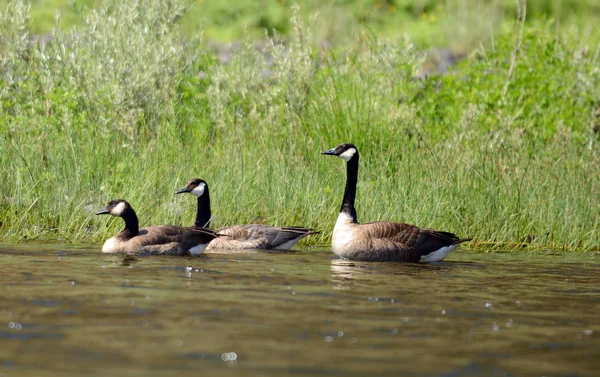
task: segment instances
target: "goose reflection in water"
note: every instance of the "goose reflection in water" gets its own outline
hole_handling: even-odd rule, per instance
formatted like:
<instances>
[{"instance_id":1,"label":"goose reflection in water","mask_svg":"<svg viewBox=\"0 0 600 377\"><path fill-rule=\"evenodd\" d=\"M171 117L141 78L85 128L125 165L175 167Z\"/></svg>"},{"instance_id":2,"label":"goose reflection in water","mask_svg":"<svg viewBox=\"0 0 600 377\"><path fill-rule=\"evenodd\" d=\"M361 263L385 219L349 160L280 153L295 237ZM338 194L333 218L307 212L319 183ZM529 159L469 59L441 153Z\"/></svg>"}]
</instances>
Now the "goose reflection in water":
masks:
<instances>
[{"instance_id":1,"label":"goose reflection in water","mask_svg":"<svg viewBox=\"0 0 600 377\"><path fill-rule=\"evenodd\" d=\"M362 262L336 258L331 260L330 268L332 273L332 281L336 289L348 289L357 280L376 280L379 276L396 275L410 276L416 278L422 277L425 275L429 276L433 272L437 274L440 273L449 272L459 266L469 266L472 264L461 262L440 262L423 264L405 263L392 263Z\"/></svg>"},{"instance_id":2,"label":"goose reflection in water","mask_svg":"<svg viewBox=\"0 0 600 377\"><path fill-rule=\"evenodd\" d=\"M372 268L363 263L345 259L340 259L336 258L331 260L330 268L332 273L332 281L334 284L334 289L349 289L352 285L355 279L356 279Z\"/></svg>"},{"instance_id":3,"label":"goose reflection in water","mask_svg":"<svg viewBox=\"0 0 600 377\"><path fill-rule=\"evenodd\" d=\"M113 267L129 267L134 265L140 261L140 257L133 255L125 254L127 255L111 255L107 258L110 262L110 266Z\"/></svg>"}]
</instances>

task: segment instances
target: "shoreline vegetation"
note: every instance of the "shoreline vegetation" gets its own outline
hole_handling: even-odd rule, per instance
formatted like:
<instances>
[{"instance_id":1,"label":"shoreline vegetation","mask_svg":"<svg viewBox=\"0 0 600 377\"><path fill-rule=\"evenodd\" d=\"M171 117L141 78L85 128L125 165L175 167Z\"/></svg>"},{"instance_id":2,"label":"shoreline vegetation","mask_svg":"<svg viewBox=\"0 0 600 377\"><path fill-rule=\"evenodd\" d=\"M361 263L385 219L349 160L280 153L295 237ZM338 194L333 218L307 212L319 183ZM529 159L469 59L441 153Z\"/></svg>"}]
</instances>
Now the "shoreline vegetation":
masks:
<instances>
[{"instance_id":1,"label":"shoreline vegetation","mask_svg":"<svg viewBox=\"0 0 600 377\"><path fill-rule=\"evenodd\" d=\"M195 201L173 195L190 177L200 177L210 183L214 226L254 223L309 226L322 232L301 242L305 245L328 245L343 193L344 166L326 161L319 153L333 145L351 141L361 149L357 208L359 222L399 221L451 232L475 239L466 248L600 250L600 108L600 31L595 21L600 10L587 0L564 1L573 5L561 24L551 13L539 13L548 0L529 1L526 7L514 8L514 2L490 1L487 8L472 8L467 0L449 10L445 1L423 1L429 6L419 11L399 0L381 3L387 12L406 12L408 34L392 15L371 16L368 26L352 18L331 18L335 11L314 16L314 12L285 2L284 16L268 14L273 8L265 7L263 17L284 20L280 26L257 22L239 32L239 20L226 30L241 41L235 49L213 48L192 24L186 12L201 12L201 3L188 9L183 1L99 1L95 8L77 7L78 19L65 26L59 17L51 31L34 28L39 9L21 0L10 0L0 12L0 241L49 240L76 243L101 243L123 227L118 221L107 222L96 219L93 212L111 199L125 198L138 210L141 226L162 224L193 225ZM441 73L434 53L446 48L461 59ZM487 9L511 3L502 17ZM216 34L215 16L207 29L211 38ZM458 23L465 28L451 33L443 30ZM376 1L356 1L363 6L381 4ZM269 30L259 38L257 29Z\"/></svg>"}]
</instances>

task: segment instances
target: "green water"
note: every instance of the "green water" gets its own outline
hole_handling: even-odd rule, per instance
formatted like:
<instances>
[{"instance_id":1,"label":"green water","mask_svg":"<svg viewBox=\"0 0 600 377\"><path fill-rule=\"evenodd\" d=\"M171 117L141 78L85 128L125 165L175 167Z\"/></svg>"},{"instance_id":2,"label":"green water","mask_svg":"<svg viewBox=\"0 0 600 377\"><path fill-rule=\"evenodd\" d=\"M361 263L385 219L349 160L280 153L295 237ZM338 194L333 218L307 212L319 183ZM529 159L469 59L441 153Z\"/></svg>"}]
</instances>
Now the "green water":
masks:
<instances>
[{"instance_id":1,"label":"green water","mask_svg":"<svg viewBox=\"0 0 600 377\"><path fill-rule=\"evenodd\" d=\"M458 250L445 262L429 265L351 262L334 259L328 250L312 250L289 253L245 252L189 258L165 257L124 257L100 255L98 246L79 248L56 245L0 245L0 376L164 376L168 375L295 376L600 376L600 254L570 254L480 253Z\"/></svg>"}]
</instances>

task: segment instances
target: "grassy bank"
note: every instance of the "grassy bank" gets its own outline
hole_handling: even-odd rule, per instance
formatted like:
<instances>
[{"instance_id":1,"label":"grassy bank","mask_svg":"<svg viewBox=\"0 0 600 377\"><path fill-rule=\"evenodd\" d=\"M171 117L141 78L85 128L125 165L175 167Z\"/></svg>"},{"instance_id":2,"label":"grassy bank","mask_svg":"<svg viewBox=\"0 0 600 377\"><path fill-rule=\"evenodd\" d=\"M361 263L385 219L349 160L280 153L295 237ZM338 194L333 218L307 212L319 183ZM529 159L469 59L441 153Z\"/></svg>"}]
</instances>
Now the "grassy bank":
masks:
<instances>
[{"instance_id":1,"label":"grassy bank","mask_svg":"<svg viewBox=\"0 0 600 377\"><path fill-rule=\"evenodd\" d=\"M461 51L467 51L489 38L494 29L507 20L514 20L518 12L517 2L513 0L413 0L303 0L299 12L300 17L307 19L316 13L320 14L314 25L315 38L320 41L325 40L336 45L351 42L363 32L386 37L396 37L399 33L408 33L418 46L450 46ZM263 39L266 29L271 35L273 30L282 35L289 35L295 31L290 21L292 0L262 1L255 0L240 2L236 0L209 1L205 0L186 0L186 12L181 15L181 30L188 35L204 34L207 40L223 42L237 41L247 35L254 39ZM527 0L527 11L530 20L537 18L555 19L561 25L577 25L584 34L592 33L600 13L600 4L595 0ZM32 31L37 34L49 33L56 24L56 11L61 15L60 24L69 30L73 27L83 25L89 9L101 7L105 0L79 0L73 3L62 0L32 0L31 14L34 21Z\"/></svg>"},{"instance_id":2,"label":"grassy bank","mask_svg":"<svg viewBox=\"0 0 600 377\"><path fill-rule=\"evenodd\" d=\"M393 39L362 33L345 45L326 50L318 47L315 25L294 17L285 44L275 38L264 43L272 65L248 41L234 53L228 66L221 64L203 42L181 33L182 3L145 1L126 1L86 13L85 22L71 33L57 31L44 44L32 36L26 5L16 0L0 16L0 104L0 236L1 240L58 239L74 242L99 242L122 227L122 222L93 217L93 212L112 198L127 198L137 210L143 224L193 224L194 198L172 195L189 177L203 177L211 185L215 226L256 221L273 224L310 226L324 231L307 242L327 244L341 200L345 171L342 161L321 156L319 152L343 142L355 142L362 154L357 207L360 221L398 220L451 231L483 241L588 250L597 250L600 245L599 212L600 152L595 113L600 99L598 41L576 28L563 28L551 21L532 20L519 29L514 22L502 22L490 38L445 76L433 75L421 78L426 58L409 37Z\"/></svg>"}]
</instances>

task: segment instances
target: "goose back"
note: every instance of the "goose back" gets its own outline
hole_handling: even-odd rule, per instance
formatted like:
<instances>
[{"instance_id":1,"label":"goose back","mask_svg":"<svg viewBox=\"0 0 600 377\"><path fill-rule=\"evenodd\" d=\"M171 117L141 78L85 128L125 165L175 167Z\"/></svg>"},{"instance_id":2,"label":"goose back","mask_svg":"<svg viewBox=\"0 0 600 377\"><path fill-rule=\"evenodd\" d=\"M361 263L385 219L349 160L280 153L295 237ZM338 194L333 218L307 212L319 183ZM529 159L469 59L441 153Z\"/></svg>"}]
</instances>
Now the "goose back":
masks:
<instances>
[{"instance_id":1,"label":"goose back","mask_svg":"<svg viewBox=\"0 0 600 377\"><path fill-rule=\"evenodd\" d=\"M373 222L364 224L352 223L334 227L333 242L333 249L335 254L341 257L355 260L376 261L397 261L416 262L431 259L434 255L428 258L430 254L438 252L445 253L444 258L459 244L468 240L460 239L454 234L415 226L410 224L395 222ZM442 255L437 255L438 259Z\"/></svg>"},{"instance_id":2,"label":"goose back","mask_svg":"<svg viewBox=\"0 0 600 377\"><path fill-rule=\"evenodd\" d=\"M209 245L207 249L272 249L289 250L301 239L308 235L316 233L312 229L300 227L277 227L260 224L248 224L246 225L237 225L218 228L216 231L221 237L212 241Z\"/></svg>"}]
</instances>

